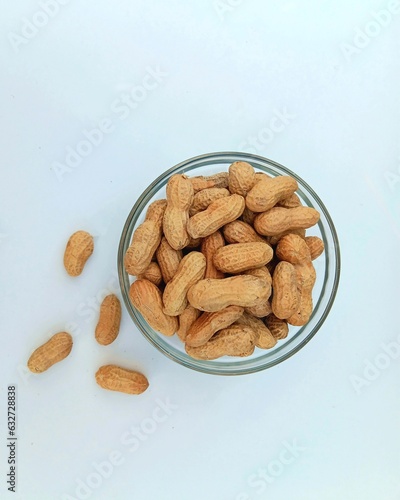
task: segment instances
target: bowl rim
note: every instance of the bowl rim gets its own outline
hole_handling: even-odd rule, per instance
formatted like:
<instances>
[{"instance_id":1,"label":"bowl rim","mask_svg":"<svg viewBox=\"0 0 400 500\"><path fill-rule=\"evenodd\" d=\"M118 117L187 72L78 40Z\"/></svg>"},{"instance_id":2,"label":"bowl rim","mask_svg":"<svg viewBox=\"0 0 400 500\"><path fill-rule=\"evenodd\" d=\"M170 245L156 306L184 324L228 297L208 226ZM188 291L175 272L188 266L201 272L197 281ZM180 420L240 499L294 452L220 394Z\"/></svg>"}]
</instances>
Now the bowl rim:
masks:
<instances>
[{"instance_id":1,"label":"bowl rim","mask_svg":"<svg viewBox=\"0 0 400 500\"><path fill-rule=\"evenodd\" d=\"M180 365L202 373L226 376L242 375L259 372L277 365L290 358L304 347L317 333L325 321L333 305L337 294L341 271L341 260L339 240L334 223L325 205L315 191L297 174L274 160L250 153L230 151L222 151L203 154L186 159L163 172L141 193L129 213L123 227L117 254L117 264L120 287L124 302L130 316L139 330L146 339L162 353ZM212 160L224 158L226 162L243 160L251 162L251 160L265 162L300 181L301 185L314 197L325 216L333 240L335 252L334 265L334 276L331 292L326 306L316 324L303 340L294 346L287 352L266 364L261 364L234 371L223 371L223 365L217 368L204 366L208 362L201 359L201 363L194 359L188 362L178 358L153 339L144 329L132 312L132 305L129 299L129 294L126 290L124 278L127 274L123 266L124 256L124 248L128 232L133 218L142 202L162 180L167 178L176 171L187 165L205 160L212 164Z\"/></svg>"}]
</instances>

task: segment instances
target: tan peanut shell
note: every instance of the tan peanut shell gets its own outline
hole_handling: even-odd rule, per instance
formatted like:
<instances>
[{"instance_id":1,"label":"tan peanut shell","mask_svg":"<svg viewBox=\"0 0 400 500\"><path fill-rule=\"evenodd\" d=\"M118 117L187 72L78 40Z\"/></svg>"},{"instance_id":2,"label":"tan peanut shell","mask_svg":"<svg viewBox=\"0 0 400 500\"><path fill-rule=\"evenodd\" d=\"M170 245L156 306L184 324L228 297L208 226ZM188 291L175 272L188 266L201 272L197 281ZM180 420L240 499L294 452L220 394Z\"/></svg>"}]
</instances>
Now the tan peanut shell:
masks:
<instances>
[{"instance_id":1,"label":"tan peanut shell","mask_svg":"<svg viewBox=\"0 0 400 500\"><path fill-rule=\"evenodd\" d=\"M298 208L288 209L279 207L275 207L266 212L260 214L255 218L254 225L257 232L262 235L271 236L277 235L286 231L296 229L306 229L314 225L318 222L320 215L318 211L312 208L303 206Z\"/></svg>"},{"instance_id":2,"label":"tan peanut shell","mask_svg":"<svg viewBox=\"0 0 400 500\"><path fill-rule=\"evenodd\" d=\"M180 263L175 275L168 283L165 288L163 296L164 309L164 313L170 316L177 316L182 314L187 305L187 293L190 287L192 286L200 280L203 279L206 267L206 258L202 253L193 251L185 256Z\"/></svg>"},{"instance_id":3,"label":"tan peanut shell","mask_svg":"<svg viewBox=\"0 0 400 500\"><path fill-rule=\"evenodd\" d=\"M270 272L266 266L256 268L247 270L243 273L252 276L254 276L265 279L271 286L272 284L272 277Z\"/></svg>"},{"instance_id":4,"label":"tan peanut shell","mask_svg":"<svg viewBox=\"0 0 400 500\"><path fill-rule=\"evenodd\" d=\"M224 273L216 268L214 264L213 259L214 255L217 250L225 245L225 241L220 231L216 231L203 239L201 246L201 251L206 258L206 265L205 278L220 279L225 277Z\"/></svg>"},{"instance_id":5,"label":"tan peanut shell","mask_svg":"<svg viewBox=\"0 0 400 500\"><path fill-rule=\"evenodd\" d=\"M255 218L257 214L254 212L248 209L248 207L246 206L243 212L241 217L243 221L244 222L252 226L253 226Z\"/></svg>"},{"instance_id":6,"label":"tan peanut shell","mask_svg":"<svg viewBox=\"0 0 400 500\"><path fill-rule=\"evenodd\" d=\"M209 279L201 280L189 289L187 297L190 304L194 307L200 310L210 312L218 311L230 305L235 305L245 307L252 307L267 300L270 294L270 286L265 279L247 275L240 275L222 279Z\"/></svg>"},{"instance_id":7,"label":"tan peanut shell","mask_svg":"<svg viewBox=\"0 0 400 500\"><path fill-rule=\"evenodd\" d=\"M229 196L230 194L229 190L225 188L207 188L209 189L204 189L198 192L194 195L193 201L189 211L189 215L192 216L201 211L206 209L211 203L223 197Z\"/></svg>"},{"instance_id":8,"label":"tan peanut shell","mask_svg":"<svg viewBox=\"0 0 400 500\"><path fill-rule=\"evenodd\" d=\"M270 297L268 299L252 307L245 308L246 312L258 318L263 318L270 314L272 311ZM272 290L272 278L270 273L266 266L262 267L245 271L245 274L258 277L266 280L270 287L271 292Z\"/></svg>"},{"instance_id":9,"label":"tan peanut shell","mask_svg":"<svg viewBox=\"0 0 400 500\"><path fill-rule=\"evenodd\" d=\"M297 207L302 206L301 200L300 200L299 196L295 193L293 193L293 194L286 198L280 200L277 204L278 207L288 208L288 209Z\"/></svg>"},{"instance_id":10,"label":"tan peanut shell","mask_svg":"<svg viewBox=\"0 0 400 500\"><path fill-rule=\"evenodd\" d=\"M255 242L251 243L240 243L227 245L217 250L214 255L213 260L215 267L221 271L226 273L235 274L243 272L250 269L263 266L269 262L273 256L273 249L266 243L262 242Z\"/></svg>"},{"instance_id":11,"label":"tan peanut shell","mask_svg":"<svg viewBox=\"0 0 400 500\"><path fill-rule=\"evenodd\" d=\"M189 178L192 185L195 193L201 190L209 188L228 188L228 172L221 172L216 174L208 176L198 176Z\"/></svg>"},{"instance_id":12,"label":"tan peanut shell","mask_svg":"<svg viewBox=\"0 0 400 500\"><path fill-rule=\"evenodd\" d=\"M193 347L196 347L205 344L216 332L229 326L239 319L243 313L244 309L238 306L229 306L222 310L210 313L204 312L191 326L186 337L186 345Z\"/></svg>"},{"instance_id":13,"label":"tan peanut shell","mask_svg":"<svg viewBox=\"0 0 400 500\"><path fill-rule=\"evenodd\" d=\"M223 231L224 237L227 242L232 244L235 243L267 242L259 235L258 235L251 225L239 220L236 220L227 224L223 227Z\"/></svg>"},{"instance_id":14,"label":"tan peanut shell","mask_svg":"<svg viewBox=\"0 0 400 500\"><path fill-rule=\"evenodd\" d=\"M193 238L204 237L208 236L222 227L226 224L240 217L245 207L245 201L243 197L236 194L230 196L221 198L210 204L207 209L197 214L190 218L187 227L187 231Z\"/></svg>"},{"instance_id":15,"label":"tan peanut shell","mask_svg":"<svg viewBox=\"0 0 400 500\"><path fill-rule=\"evenodd\" d=\"M95 333L95 337L98 343L102 345L110 345L117 337L119 332L121 319L121 305L117 295L111 294L104 298L100 308L100 314Z\"/></svg>"},{"instance_id":16,"label":"tan peanut shell","mask_svg":"<svg viewBox=\"0 0 400 500\"><path fill-rule=\"evenodd\" d=\"M243 357L251 355L254 351L255 345L255 334L252 329L244 325L232 325L227 328L221 330L216 334L206 343L198 347L192 347L186 344L185 348L188 355L196 359L203 360L212 360L224 356L238 356Z\"/></svg>"},{"instance_id":17,"label":"tan peanut shell","mask_svg":"<svg viewBox=\"0 0 400 500\"><path fill-rule=\"evenodd\" d=\"M84 231L77 231L70 237L65 250L64 257L64 267L69 275L75 277L81 274L87 261L92 254L94 249L94 244L93 237L88 233Z\"/></svg>"},{"instance_id":18,"label":"tan peanut shell","mask_svg":"<svg viewBox=\"0 0 400 500\"><path fill-rule=\"evenodd\" d=\"M143 393L149 386L147 378L142 374L136 371L125 369L115 365L104 365L98 369L95 376L97 384L105 389L124 393L137 395Z\"/></svg>"},{"instance_id":19,"label":"tan peanut shell","mask_svg":"<svg viewBox=\"0 0 400 500\"><path fill-rule=\"evenodd\" d=\"M148 208L145 220L134 232L130 246L125 255L124 261L125 269L128 274L136 276L141 274L147 269L151 262L156 250L160 243L162 234L162 228L163 218L166 207L166 200L157 200L151 204Z\"/></svg>"},{"instance_id":20,"label":"tan peanut shell","mask_svg":"<svg viewBox=\"0 0 400 500\"><path fill-rule=\"evenodd\" d=\"M268 328L263 321L246 312L235 322L238 324L245 325L251 328L256 334L255 339L255 345L262 349L269 349L275 346L277 342Z\"/></svg>"},{"instance_id":21,"label":"tan peanut shell","mask_svg":"<svg viewBox=\"0 0 400 500\"><path fill-rule=\"evenodd\" d=\"M202 242L202 238L194 238L190 237L189 240L189 241L185 249L185 250L190 249L194 249L198 250Z\"/></svg>"},{"instance_id":22,"label":"tan peanut shell","mask_svg":"<svg viewBox=\"0 0 400 500\"><path fill-rule=\"evenodd\" d=\"M324 251L324 243L322 239L316 236L306 236L305 240L310 251L312 261L318 258Z\"/></svg>"},{"instance_id":23,"label":"tan peanut shell","mask_svg":"<svg viewBox=\"0 0 400 500\"><path fill-rule=\"evenodd\" d=\"M200 315L200 311L194 308L189 304L185 309L179 316L179 327L177 331L178 336L182 342L185 342L187 334L190 328Z\"/></svg>"},{"instance_id":24,"label":"tan peanut shell","mask_svg":"<svg viewBox=\"0 0 400 500\"><path fill-rule=\"evenodd\" d=\"M266 212L272 208L281 200L289 197L299 188L296 180L289 176L279 176L271 179L267 178L263 179L255 184L246 197L246 205L252 212Z\"/></svg>"},{"instance_id":25,"label":"tan peanut shell","mask_svg":"<svg viewBox=\"0 0 400 500\"><path fill-rule=\"evenodd\" d=\"M149 281L144 279L140 279L132 283L129 293L130 299L134 307L138 310L149 325L155 330L167 336L172 336L178 328L178 322L177 318L166 315L163 310L162 294L158 287Z\"/></svg>"},{"instance_id":26,"label":"tan peanut shell","mask_svg":"<svg viewBox=\"0 0 400 500\"><path fill-rule=\"evenodd\" d=\"M149 264L149 265L145 270L145 271L136 277L139 279L146 279L158 286L161 284L163 279L160 267L158 263L154 261Z\"/></svg>"},{"instance_id":27,"label":"tan peanut shell","mask_svg":"<svg viewBox=\"0 0 400 500\"><path fill-rule=\"evenodd\" d=\"M289 329L287 321L277 318L274 314L270 314L265 320L266 325L276 340L281 340L287 337Z\"/></svg>"},{"instance_id":28,"label":"tan peanut shell","mask_svg":"<svg viewBox=\"0 0 400 500\"><path fill-rule=\"evenodd\" d=\"M299 236L295 234L289 234L282 237L279 242L276 248L276 256L281 260L287 261L294 265L301 264L306 261L311 261L311 256L309 248L305 240Z\"/></svg>"},{"instance_id":29,"label":"tan peanut shell","mask_svg":"<svg viewBox=\"0 0 400 500\"><path fill-rule=\"evenodd\" d=\"M164 283L168 283L176 273L180 262L183 256L181 250L176 250L172 248L165 237L163 237L159 246L156 252L156 256L162 275Z\"/></svg>"},{"instance_id":30,"label":"tan peanut shell","mask_svg":"<svg viewBox=\"0 0 400 500\"><path fill-rule=\"evenodd\" d=\"M228 171L229 175L229 191L233 194L238 194L246 198L247 193L251 190L254 185L256 181L256 176L254 168L247 162L238 161L231 164Z\"/></svg>"},{"instance_id":31,"label":"tan peanut shell","mask_svg":"<svg viewBox=\"0 0 400 500\"><path fill-rule=\"evenodd\" d=\"M34 373L41 373L45 371L55 364L66 358L72 350L73 342L71 335L66 332L61 332L52 336L47 342L36 349L29 358L27 365L30 371Z\"/></svg>"},{"instance_id":32,"label":"tan peanut shell","mask_svg":"<svg viewBox=\"0 0 400 500\"><path fill-rule=\"evenodd\" d=\"M259 172L259 171L255 173L256 177L256 182L258 182L264 179L271 179L272 177L264 172Z\"/></svg>"},{"instance_id":33,"label":"tan peanut shell","mask_svg":"<svg viewBox=\"0 0 400 500\"><path fill-rule=\"evenodd\" d=\"M297 280L296 271L293 265L288 262L282 261L275 268L273 276L273 285L272 310L275 315L276 316L281 319L287 319L298 309L299 297L297 286Z\"/></svg>"},{"instance_id":34,"label":"tan peanut shell","mask_svg":"<svg viewBox=\"0 0 400 500\"><path fill-rule=\"evenodd\" d=\"M277 245L282 237L287 235L288 234L295 234L302 237L304 240L306 237L306 230L304 229L292 229L279 234L274 236L269 237L269 243L274 246Z\"/></svg>"},{"instance_id":35,"label":"tan peanut shell","mask_svg":"<svg viewBox=\"0 0 400 500\"><path fill-rule=\"evenodd\" d=\"M193 201L194 192L192 184L187 176L179 174L171 176L166 186L167 206L164 214L163 227L164 235L173 249L179 250L187 246L189 240L189 236L187 232L187 223L189 219L189 210Z\"/></svg>"}]
</instances>

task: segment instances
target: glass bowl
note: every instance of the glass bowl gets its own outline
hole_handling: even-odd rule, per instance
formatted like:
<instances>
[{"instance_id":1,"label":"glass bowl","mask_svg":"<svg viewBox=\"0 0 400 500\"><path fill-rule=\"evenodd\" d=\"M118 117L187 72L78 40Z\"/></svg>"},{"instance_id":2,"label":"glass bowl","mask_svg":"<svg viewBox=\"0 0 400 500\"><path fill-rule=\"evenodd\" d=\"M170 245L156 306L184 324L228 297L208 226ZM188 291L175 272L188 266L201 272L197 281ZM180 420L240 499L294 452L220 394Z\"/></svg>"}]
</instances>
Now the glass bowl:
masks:
<instances>
[{"instance_id":1,"label":"glass bowl","mask_svg":"<svg viewBox=\"0 0 400 500\"><path fill-rule=\"evenodd\" d=\"M307 344L322 326L333 304L338 286L340 271L340 255L338 239L334 225L328 212L321 200L308 184L292 171L274 161L255 155L236 152L223 152L202 155L184 161L163 173L146 188L133 207L123 229L118 252L118 274L123 298L127 309L133 321L150 343L171 359L188 368L211 374L228 375L237 375L255 372L269 368L289 358ZM317 273L317 279L313 292L314 311L308 323L302 327L290 326L288 338L279 341L274 348L267 350L255 349L254 354L246 358L232 357L225 356L213 361L195 360L184 351L184 345L177 336L167 337L153 330L131 303L129 297L130 286L135 278L126 273L124 267L124 256L129 246L133 233L137 226L143 222L148 205L157 199L165 198L165 190L168 179L174 174L185 173L191 176L208 175L227 170L230 164L236 161L244 161L249 163L258 171L265 172L271 176L290 175L297 180L299 187L297 192L304 205L317 209L321 213L320 223L307 231L307 235L316 235L323 239L325 246L325 252L313 262Z\"/></svg>"}]
</instances>

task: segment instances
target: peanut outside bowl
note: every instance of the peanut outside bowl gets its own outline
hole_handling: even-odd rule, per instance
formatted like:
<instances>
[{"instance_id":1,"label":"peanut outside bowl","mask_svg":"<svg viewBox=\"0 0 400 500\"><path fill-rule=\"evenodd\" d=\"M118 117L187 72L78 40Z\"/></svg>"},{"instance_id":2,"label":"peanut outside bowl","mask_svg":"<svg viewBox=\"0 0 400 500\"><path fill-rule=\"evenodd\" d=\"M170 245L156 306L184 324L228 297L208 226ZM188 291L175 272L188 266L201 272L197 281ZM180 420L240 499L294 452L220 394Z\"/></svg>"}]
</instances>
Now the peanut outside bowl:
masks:
<instances>
[{"instance_id":1,"label":"peanut outside bowl","mask_svg":"<svg viewBox=\"0 0 400 500\"><path fill-rule=\"evenodd\" d=\"M163 173L142 193L129 214L122 232L118 253L118 267L120 286L126 307L133 321L150 343L171 359L186 367L205 373L223 375L237 375L255 372L269 368L289 358L307 344L322 326L333 304L338 287L340 272L340 255L339 244L335 228L327 209L312 188L297 175L285 167L275 162L259 156L244 153L230 152L204 154L184 161ZM228 170L229 165L236 161L244 161L249 163L258 171L265 172L271 176L289 175L295 178L299 185L298 194L304 205L317 209L321 215L318 225L307 230L307 235L316 235L323 239L325 246L325 252L313 262L317 273L317 279L313 292L314 311L308 323L302 327L290 326L288 338L278 342L274 349L264 350L256 348L254 354L246 358L224 357L211 361L196 360L187 355L184 349L184 345L177 336L166 337L152 329L129 301L129 288L135 278L126 273L123 265L125 253L129 246L133 233L137 226L143 222L148 205L157 199L165 198L165 187L171 175L184 173L190 176L209 175Z\"/></svg>"}]
</instances>

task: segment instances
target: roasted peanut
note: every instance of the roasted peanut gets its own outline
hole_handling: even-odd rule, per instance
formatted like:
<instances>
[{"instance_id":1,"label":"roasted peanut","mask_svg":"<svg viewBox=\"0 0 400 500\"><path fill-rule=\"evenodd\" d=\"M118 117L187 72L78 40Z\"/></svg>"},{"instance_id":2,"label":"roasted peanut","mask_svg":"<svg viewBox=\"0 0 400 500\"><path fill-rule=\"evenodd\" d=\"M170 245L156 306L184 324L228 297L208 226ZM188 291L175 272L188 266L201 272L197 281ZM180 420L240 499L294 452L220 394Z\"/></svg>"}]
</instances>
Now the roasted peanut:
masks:
<instances>
[{"instance_id":1,"label":"roasted peanut","mask_svg":"<svg viewBox=\"0 0 400 500\"><path fill-rule=\"evenodd\" d=\"M218 311L225 308L230 305L235 305L245 307L252 307L267 300L270 294L270 286L266 280L258 277L246 275L239 275L228 278L220 279L209 279L201 280L189 289L187 297L190 304L194 307L203 311L211 312Z\"/></svg>"},{"instance_id":2,"label":"roasted peanut","mask_svg":"<svg viewBox=\"0 0 400 500\"><path fill-rule=\"evenodd\" d=\"M197 214L190 218L187 227L188 232L193 238L204 237L208 236L228 223L240 217L245 207L245 202L243 197L236 194L231 195L231 196L220 198L209 205L207 209Z\"/></svg>"},{"instance_id":3,"label":"roasted peanut","mask_svg":"<svg viewBox=\"0 0 400 500\"><path fill-rule=\"evenodd\" d=\"M172 248L165 237L163 237L159 246L156 252L157 261L160 267L164 283L168 283L176 273L180 262L183 256L181 250L176 250Z\"/></svg>"},{"instance_id":4,"label":"roasted peanut","mask_svg":"<svg viewBox=\"0 0 400 500\"><path fill-rule=\"evenodd\" d=\"M98 343L102 345L110 345L117 337L120 329L121 313L121 305L117 295L111 294L104 298L100 308L100 314L97 326L95 332L95 337Z\"/></svg>"},{"instance_id":5,"label":"roasted peanut","mask_svg":"<svg viewBox=\"0 0 400 500\"><path fill-rule=\"evenodd\" d=\"M187 334L190 328L200 315L200 311L194 308L189 304L185 309L179 316L179 327L177 331L177 334L181 341L185 342Z\"/></svg>"},{"instance_id":6,"label":"roasted peanut","mask_svg":"<svg viewBox=\"0 0 400 500\"><path fill-rule=\"evenodd\" d=\"M282 261L275 268L273 276L273 284L272 311L279 319L287 319L297 310L299 302L299 296L298 292L296 271L293 265L288 262Z\"/></svg>"},{"instance_id":7,"label":"roasted peanut","mask_svg":"<svg viewBox=\"0 0 400 500\"><path fill-rule=\"evenodd\" d=\"M162 279L163 279L161 270L159 264L153 260L145 270L145 271L136 277L139 279L146 279L158 286L162 283Z\"/></svg>"},{"instance_id":8,"label":"roasted peanut","mask_svg":"<svg viewBox=\"0 0 400 500\"><path fill-rule=\"evenodd\" d=\"M224 273L216 268L214 264L213 259L215 253L218 249L223 247L225 243L224 239L220 231L216 231L202 240L201 249L202 252L206 258L206 265L205 278L218 279L224 278Z\"/></svg>"},{"instance_id":9,"label":"roasted peanut","mask_svg":"<svg viewBox=\"0 0 400 500\"><path fill-rule=\"evenodd\" d=\"M278 207L289 208L287 209L294 208L301 206L302 204L300 199L296 193L293 193L293 194L286 198L280 200L277 204Z\"/></svg>"},{"instance_id":10,"label":"roasted peanut","mask_svg":"<svg viewBox=\"0 0 400 500\"><path fill-rule=\"evenodd\" d=\"M221 330L216 334L206 343L198 347L192 347L186 344L186 350L187 354L196 359L203 360L212 360L224 356L238 356L243 357L251 355L254 351L255 345L255 339L256 335L252 329L244 325L232 325L227 328Z\"/></svg>"},{"instance_id":11,"label":"roasted peanut","mask_svg":"<svg viewBox=\"0 0 400 500\"><path fill-rule=\"evenodd\" d=\"M224 309L212 313L204 312L191 326L186 337L186 343L188 346L195 347L205 344L216 332L229 326L239 319L243 313L244 309L238 306L229 306Z\"/></svg>"},{"instance_id":12,"label":"roasted peanut","mask_svg":"<svg viewBox=\"0 0 400 500\"><path fill-rule=\"evenodd\" d=\"M322 239L316 236L309 236L304 238L310 251L312 261L318 258L324 251L324 243Z\"/></svg>"},{"instance_id":13,"label":"roasted peanut","mask_svg":"<svg viewBox=\"0 0 400 500\"><path fill-rule=\"evenodd\" d=\"M286 320L282 320L278 318L273 314L270 314L265 320L266 325L276 340L281 340L287 337L288 333L288 324Z\"/></svg>"},{"instance_id":14,"label":"roasted peanut","mask_svg":"<svg viewBox=\"0 0 400 500\"><path fill-rule=\"evenodd\" d=\"M254 242L252 243L240 243L227 245L217 250L214 255L213 260L215 267L221 271L226 273L235 274L254 268L263 266L269 262L273 256L272 248L266 243L262 242Z\"/></svg>"},{"instance_id":15,"label":"roasted peanut","mask_svg":"<svg viewBox=\"0 0 400 500\"><path fill-rule=\"evenodd\" d=\"M145 220L135 231L132 238L131 244L126 253L124 261L125 269L127 273L136 276L144 272L151 262L156 250L160 243L162 234L162 230L163 218L166 207L166 200L157 200L151 204L148 208Z\"/></svg>"},{"instance_id":16,"label":"roasted peanut","mask_svg":"<svg viewBox=\"0 0 400 500\"><path fill-rule=\"evenodd\" d=\"M182 314L187 305L187 293L190 287L192 286L200 280L203 279L206 267L206 257L200 252L191 252L184 257L180 263L175 275L167 284L163 295L164 313L170 316L177 316Z\"/></svg>"},{"instance_id":17,"label":"roasted peanut","mask_svg":"<svg viewBox=\"0 0 400 500\"><path fill-rule=\"evenodd\" d=\"M298 208L288 209L279 207L275 207L266 212L260 214L255 218L254 225L257 232L262 235L271 236L277 235L286 231L296 229L306 229L314 225L318 222L320 215L318 211L312 208L303 206Z\"/></svg>"},{"instance_id":18,"label":"roasted peanut","mask_svg":"<svg viewBox=\"0 0 400 500\"><path fill-rule=\"evenodd\" d=\"M251 225L239 220L236 220L227 224L223 228L223 232L225 240L229 243L242 243L261 242L266 243L266 240L256 233L256 232Z\"/></svg>"},{"instance_id":19,"label":"roasted peanut","mask_svg":"<svg viewBox=\"0 0 400 500\"><path fill-rule=\"evenodd\" d=\"M209 176L203 176L191 177L190 180L194 189L195 194L196 193L201 190L209 188L228 188L228 172L222 172Z\"/></svg>"},{"instance_id":20,"label":"roasted peanut","mask_svg":"<svg viewBox=\"0 0 400 500\"><path fill-rule=\"evenodd\" d=\"M133 306L139 311L150 326L155 330L167 336L172 336L178 328L178 322L177 318L166 315L163 310L162 294L158 287L149 281L144 279L140 279L132 283L129 294Z\"/></svg>"},{"instance_id":21,"label":"roasted peanut","mask_svg":"<svg viewBox=\"0 0 400 500\"><path fill-rule=\"evenodd\" d=\"M201 211L206 209L210 204L218 199L231 195L230 194L229 190L225 188L208 188L197 192L194 196L192 204L189 211L189 215L192 216Z\"/></svg>"},{"instance_id":22,"label":"roasted peanut","mask_svg":"<svg viewBox=\"0 0 400 500\"><path fill-rule=\"evenodd\" d=\"M287 176L279 176L271 179L267 178L263 179L255 184L246 197L246 206L254 212L265 212L274 207L280 200L290 197L298 188L297 182L294 178Z\"/></svg>"},{"instance_id":23,"label":"roasted peanut","mask_svg":"<svg viewBox=\"0 0 400 500\"><path fill-rule=\"evenodd\" d=\"M36 349L29 358L27 365L30 371L34 373L41 373L45 371L55 364L66 358L72 350L73 342L71 335L66 332L61 332L52 336L47 342Z\"/></svg>"},{"instance_id":24,"label":"roasted peanut","mask_svg":"<svg viewBox=\"0 0 400 500\"><path fill-rule=\"evenodd\" d=\"M272 312L270 299L268 299L263 302L252 307L245 308L246 312L258 318L262 318L267 316ZM270 286L272 292L272 278L270 273L266 266L262 267L245 271L245 274L258 277L266 280L266 281Z\"/></svg>"},{"instance_id":25,"label":"roasted peanut","mask_svg":"<svg viewBox=\"0 0 400 500\"><path fill-rule=\"evenodd\" d=\"M251 328L256 334L255 339L255 345L262 349L269 349L275 346L277 342L268 328L263 322L263 321L246 312L236 321L235 325L236 324L245 325Z\"/></svg>"},{"instance_id":26,"label":"roasted peanut","mask_svg":"<svg viewBox=\"0 0 400 500\"><path fill-rule=\"evenodd\" d=\"M125 369L115 365L105 365L100 367L95 375L96 381L102 388L109 390L130 394L135 394L137 395L143 393L148 388L149 384L147 378L142 374L136 371Z\"/></svg>"},{"instance_id":27,"label":"roasted peanut","mask_svg":"<svg viewBox=\"0 0 400 500\"><path fill-rule=\"evenodd\" d=\"M284 236L288 234L296 234L300 236L304 239L305 239L306 231L305 229L292 229L279 234L274 236L269 237L269 243L274 246L278 244L280 239Z\"/></svg>"},{"instance_id":28,"label":"roasted peanut","mask_svg":"<svg viewBox=\"0 0 400 500\"><path fill-rule=\"evenodd\" d=\"M255 218L257 214L246 207L245 208L241 217L243 221L244 222L252 226L253 226Z\"/></svg>"},{"instance_id":29,"label":"roasted peanut","mask_svg":"<svg viewBox=\"0 0 400 500\"><path fill-rule=\"evenodd\" d=\"M188 178L184 175L176 174L171 177L168 182L166 187L167 203L163 221L163 230L165 236L172 248L179 250L187 246L189 240L189 236L187 232L187 223L189 219L189 210L193 202L194 192L192 184Z\"/></svg>"},{"instance_id":30,"label":"roasted peanut","mask_svg":"<svg viewBox=\"0 0 400 500\"><path fill-rule=\"evenodd\" d=\"M256 176L254 168L250 164L246 162L237 161L231 164L229 168L229 191L233 194L238 194L246 198L247 193L251 190L254 185L256 181Z\"/></svg>"},{"instance_id":31,"label":"roasted peanut","mask_svg":"<svg viewBox=\"0 0 400 500\"><path fill-rule=\"evenodd\" d=\"M84 231L77 231L70 237L65 250L64 257L64 267L69 275L75 277L81 274L87 261L92 254L94 249L93 237L88 233Z\"/></svg>"}]
</instances>

